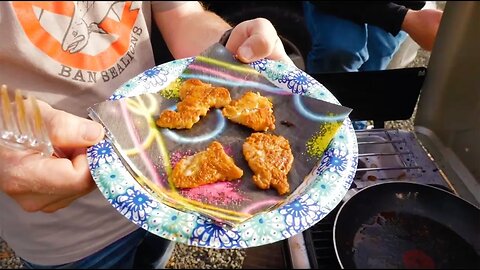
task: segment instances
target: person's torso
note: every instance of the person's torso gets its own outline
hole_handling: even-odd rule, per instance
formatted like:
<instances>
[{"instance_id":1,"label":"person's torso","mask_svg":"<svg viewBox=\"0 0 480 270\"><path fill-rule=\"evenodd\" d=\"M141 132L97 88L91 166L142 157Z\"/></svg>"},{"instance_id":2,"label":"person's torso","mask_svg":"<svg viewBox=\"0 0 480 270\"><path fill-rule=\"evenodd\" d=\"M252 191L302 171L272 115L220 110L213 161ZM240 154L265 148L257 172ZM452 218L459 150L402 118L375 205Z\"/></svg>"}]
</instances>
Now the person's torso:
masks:
<instances>
[{"instance_id":1,"label":"person's torso","mask_svg":"<svg viewBox=\"0 0 480 270\"><path fill-rule=\"evenodd\" d=\"M111 96L116 89L130 79L155 64L149 38L151 19L151 4L147 2L92 1L58 2L0 2L0 84L5 84L11 89L19 88L26 92L33 93L37 98L45 101L54 107L82 116L86 116L88 107ZM96 251L134 230L138 227L116 211L97 189L89 194L77 200L67 208L48 214L40 212L28 213L22 210L18 204L5 194L0 191L0 237L10 245L18 255L34 263L52 265L65 263L79 259Z\"/></svg>"},{"instance_id":2,"label":"person's torso","mask_svg":"<svg viewBox=\"0 0 480 270\"><path fill-rule=\"evenodd\" d=\"M53 107L86 116L86 108L109 97L120 86L131 78L154 65L153 54L150 41L151 7L150 2L90 1L64 1L30 2L1 2L0 33L2 40L0 44L0 84L5 84L11 89L18 88L35 94L38 98L48 102Z\"/></svg>"}]
</instances>

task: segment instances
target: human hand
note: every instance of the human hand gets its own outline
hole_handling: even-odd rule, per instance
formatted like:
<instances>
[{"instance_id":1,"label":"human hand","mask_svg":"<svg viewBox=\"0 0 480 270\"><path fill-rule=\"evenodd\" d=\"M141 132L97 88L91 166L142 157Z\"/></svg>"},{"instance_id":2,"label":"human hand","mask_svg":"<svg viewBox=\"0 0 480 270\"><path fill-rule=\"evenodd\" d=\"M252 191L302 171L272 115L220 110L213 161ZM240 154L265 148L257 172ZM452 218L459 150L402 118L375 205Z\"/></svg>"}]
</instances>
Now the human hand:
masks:
<instances>
[{"instance_id":1,"label":"human hand","mask_svg":"<svg viewBox=\"0 0 480 270\"><path fill-rule=\"evenodd\" d=\"M90 174L88 163L86 159L86 148L100 141L104 135L103 127L98 123L55 109L43 102L39 102L44 121L53 145L64 152L67 158L46 157L30 150L18 151L0 148L0 189L15 200L23 209L29 212L54 212L67 206L76 199L92 191L95 186Z\"/></svg>"},{"instance_id":2,"label":"human hand","mask_svg":"<svg viewBox=\"0 0 480 270\"><path fill-rule=\"evenodd\" d=\"M264 58L280 61L293 65L294 65L293 61L289 58L277 33L274 27L269 20L262 18L255 19L244 21L236 26L233 30L226 44L226 48L235 53L238 59L243 62L248 63Z\"/></svg>"},{"instance_id":3,"label":"human hand","mask_svg":"<svg viewBox=\"0 0 480 270\"><path fill-rule=\"evenodd\" d=\"M408 10L406 15L402 24L402 30L408 33L413 40L424 49L430 52L433 48L438 30L443 13L443 11L434 9L424 9L419 11L412 10Z\"/></svg>"}]
</instances>

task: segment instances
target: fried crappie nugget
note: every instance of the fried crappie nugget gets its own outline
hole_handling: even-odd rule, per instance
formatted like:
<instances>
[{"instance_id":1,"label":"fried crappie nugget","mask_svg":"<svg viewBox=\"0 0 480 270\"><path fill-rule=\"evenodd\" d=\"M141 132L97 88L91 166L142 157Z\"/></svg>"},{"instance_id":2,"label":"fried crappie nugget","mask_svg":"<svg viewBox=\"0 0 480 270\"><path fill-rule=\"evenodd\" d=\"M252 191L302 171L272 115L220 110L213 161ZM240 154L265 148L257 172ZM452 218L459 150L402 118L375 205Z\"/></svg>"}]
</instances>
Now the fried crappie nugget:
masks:
<instances>
[{"instance_id":1,"label":"fried crappie nugget","mask_svg":"<svg viewBox=\"0 0 480 270\"><path fill-rule=\"evenodd\" d=\"M201 80L193 78L185 81L179 91L179 96L182 101L188 97L200 104L205 105L209 107L221 108L230 103L231 99L228 89L221 87L212 86L211 84L207 83L203 83Z\"/></svg>"},{"instance_id":2,"label":"fried crappie nugget","mask_svg":"<svg viewBox=\"0 0 480 270\"><path fill-rule=\"evenodd\" d=\"M193 125L199 121L201 117L205 116L212 107L217 108L221 108L230 103L231 99L228 89L221 87L216 87L196 79L187 79L182 85L179 91L180 101L177 105L177 111L169 110L163 110L156 122L156 124L161 127L173 129L190 129Z\"/></svg>"},{"instance_id":3,"label":"fried crappie nugget","mask_svg":"<svg viewBox=\"0 0 480 270\"><path fill-rule=\"evenodd\" d=\"M271 187L275 188L279 195L283 195L290 192L290 188L287 176L292 166L294 158L290 146L289 142L285 137L270 134L260 133L254 133L246 139L243 145L243 154L253 172L254 172L253 181L259 189L268 189Z\"/></svg>"},{"instance_id":4,"label":"fried crappie nugget","mask_svg":"<svg viewBox=\"0 0 480 270\"><path fill-rule=\"evenodd\" d=\"M180 160L175 166L172 172L171 180L175 187L180 188L192 188L221 181L230 181L243 177L243 170L236 166L232 157L228 156L225 152L222 145L219 142L215 141L204 151L198 152L192 156L186 157Z\"/></svg>"},{"instance_id":5,"label":"fried crappie nugget","mask_svg":"<svg viewBox=\"0 0 480 270\"><path fill-rule=\"evenodd\" d=\"M273 112L273 105L268 98L262 96L258 93L254 93L248 90L240 99L231 101L230 104L225 106L222 111L223 115L230 120L251 128L256 131L260 131L275 130L275 118Z\"/></svg>"}]
</instances>

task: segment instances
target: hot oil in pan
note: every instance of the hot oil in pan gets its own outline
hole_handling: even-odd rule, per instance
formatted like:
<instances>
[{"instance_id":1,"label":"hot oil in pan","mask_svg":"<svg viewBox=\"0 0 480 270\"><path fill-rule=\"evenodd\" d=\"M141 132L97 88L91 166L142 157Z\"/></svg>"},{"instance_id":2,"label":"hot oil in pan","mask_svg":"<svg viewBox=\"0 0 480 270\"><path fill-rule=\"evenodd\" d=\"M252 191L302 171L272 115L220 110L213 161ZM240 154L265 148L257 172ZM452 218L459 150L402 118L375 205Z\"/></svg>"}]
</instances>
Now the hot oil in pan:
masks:
<instances>
[{"instance_id":1,"label":"hot oil in pan","mask_svg":"<svg viewBox=\"0 0 480 270\"><path fill-rule=\"evenodd\" d=\"M379 214L373 217L356 232L353 245L353 258L356 267L361 269L372 268L444 268L478 268L480 261L479 256L470 244L449 228L431 219L415 215L404 213L389 212Z\"/></svg>"}]
</instances>

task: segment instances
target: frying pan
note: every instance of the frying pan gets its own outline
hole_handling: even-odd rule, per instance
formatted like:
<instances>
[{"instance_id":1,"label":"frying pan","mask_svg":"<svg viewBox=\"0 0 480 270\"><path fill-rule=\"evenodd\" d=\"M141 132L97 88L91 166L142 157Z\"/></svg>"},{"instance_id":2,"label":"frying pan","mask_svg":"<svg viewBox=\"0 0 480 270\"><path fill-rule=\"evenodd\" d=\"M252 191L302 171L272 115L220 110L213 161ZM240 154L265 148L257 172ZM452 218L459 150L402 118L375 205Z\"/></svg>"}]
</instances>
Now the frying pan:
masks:
<instances>
[{"instance_id":1,"label":"frying pan","mask_svg":"<svg viewBox=\"0 0 480 270\"><path fill-rule=\"evenodd\" d=\"M434 186L409 182L388 182L369 186L357 192L341 206L336 216L334 226L334 245L337 258L342 268L380 268L384 269L391 268L446 268L450 269L459 268L467 268L480 269L480 208L449 192Z\"/></svg>"}]
</instances>

